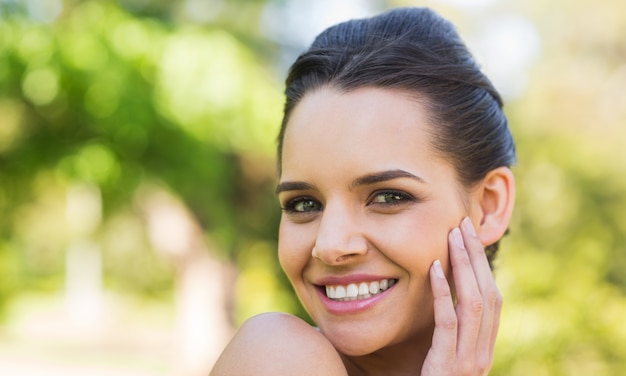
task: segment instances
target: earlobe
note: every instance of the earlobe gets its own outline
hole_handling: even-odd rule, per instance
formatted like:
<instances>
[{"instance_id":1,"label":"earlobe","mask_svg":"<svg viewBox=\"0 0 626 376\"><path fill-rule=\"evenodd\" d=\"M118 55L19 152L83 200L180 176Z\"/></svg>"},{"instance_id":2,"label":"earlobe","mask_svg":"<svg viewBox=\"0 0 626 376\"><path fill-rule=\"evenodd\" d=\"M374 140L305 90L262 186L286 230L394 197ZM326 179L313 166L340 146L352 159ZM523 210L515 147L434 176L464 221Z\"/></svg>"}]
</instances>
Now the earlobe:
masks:
<instances>
[{"instance_id":1,"label":"earlobe","mask_svg":"<svg viewBox=\"0 0 626 376\"><path fill-rule=\"evenodd\" d=\"M482 243L486 246L494 243L502 237L508 228L514 205L515 197L515 183L512 171L507 167L499 167L489 172L483 181L479 192L480 196L479 198L482 215L480 221L478 235Z\"/></svg>"}]
</instances>

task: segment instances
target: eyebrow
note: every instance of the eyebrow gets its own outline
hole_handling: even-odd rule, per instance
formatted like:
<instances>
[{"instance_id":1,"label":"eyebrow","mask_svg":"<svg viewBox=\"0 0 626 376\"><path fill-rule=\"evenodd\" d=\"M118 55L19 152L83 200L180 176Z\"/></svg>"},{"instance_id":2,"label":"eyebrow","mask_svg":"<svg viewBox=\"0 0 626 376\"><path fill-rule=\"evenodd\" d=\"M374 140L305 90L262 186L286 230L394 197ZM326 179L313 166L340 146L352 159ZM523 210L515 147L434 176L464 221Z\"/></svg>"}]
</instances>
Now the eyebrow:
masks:
<instances>
[{"instance_id":1,"label":"eyebrow","mask_svg":"<svg viewBox=\"0 0 626 376\"><path fill-rule=\"evenodd\" d=\"M305 190L310 190L314 189L314 186L308 183L302 182L288 182L290 181L279 183L276 189L276 194L286 191Z\"/></svg>"},{"instance_id":2,"label":"eyebrow","mask_svg":"<svg viewBox=\"0 0 626 376\"><path fill-rule=\"evenodd\" d=\"M365 175L354 180L350 185L351 188L366 185L371 185L396 179L405 178L415 180L421 183L427 183L424 179L416 175L400 169L390 170L373 173ZM276 189L276 194L286 191L303 190L313 190L315 187L311 184L304 182L291 182L290 181L279 183Z\"/></svg>"},{"instance_id":3,"label":"eyebrow","mask_svg":"<svg viewBox=\"0 0 626 376\"><path fill-rule=\"evenodd\" d=\"M408 178L417 181L421 183L427 183L423 178L408 172L400 169L392 170L383 171L365 175L354 180L351 185L352 188L365 185L371 185L379 183L396 179L404 178Z\"/></svg>"}]
</instances>

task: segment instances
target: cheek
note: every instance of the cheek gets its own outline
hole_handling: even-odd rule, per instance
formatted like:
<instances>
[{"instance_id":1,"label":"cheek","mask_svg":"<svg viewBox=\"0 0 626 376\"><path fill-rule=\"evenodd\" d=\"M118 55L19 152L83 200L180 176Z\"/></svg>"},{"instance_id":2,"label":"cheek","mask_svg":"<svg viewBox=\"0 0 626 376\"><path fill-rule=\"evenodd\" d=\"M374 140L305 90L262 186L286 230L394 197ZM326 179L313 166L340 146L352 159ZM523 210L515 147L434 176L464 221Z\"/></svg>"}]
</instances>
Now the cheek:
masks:
<instances>
[{"instance_id":1,"label":"cheek","mask_svg":"<svg viewBox=\"0 0 626 376\"><path fill-rule=\"evenodd\" d=\"M376 246L383 251L387 257L402 267L420 275L428 275L430 267L437 258L446 266L449 258L447 237L450 229L446 222L437 220L439 218L420 215L412 215L408 214L404 216L396 216L377 222L375 234L372 239Z\"/></svg>"},{"instance_id":2,"label":"cheek","mask_svg":"<svg viewBox=\"0 0 626 376\"><path fill-rule=\"evenodd\" d=\"M293 283L299 279L305 267L309 260L311 252L303 238L296 229L291 228L292 225L281 222L279 230L278 255L280 264L285 273L292 282Z\"/></svg>"}]
</instances>

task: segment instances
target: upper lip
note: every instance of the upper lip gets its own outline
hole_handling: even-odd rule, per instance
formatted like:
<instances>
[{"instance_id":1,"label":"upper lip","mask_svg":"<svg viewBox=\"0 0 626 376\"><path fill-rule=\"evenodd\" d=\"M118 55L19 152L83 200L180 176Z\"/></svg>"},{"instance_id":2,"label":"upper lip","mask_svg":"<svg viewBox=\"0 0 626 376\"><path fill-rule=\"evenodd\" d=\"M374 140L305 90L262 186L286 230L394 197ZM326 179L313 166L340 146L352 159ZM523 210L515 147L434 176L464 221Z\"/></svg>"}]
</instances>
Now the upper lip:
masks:
<instances>
[{"instance_id":1,"label":"upper lip","mask_svg":"<svg viewBox=\"0 0 626 376\"><path fill-rule=\"evenodd\" d=\"M320 278L315 280L314 284L320 286L343 285L347 285L353 283L369 282L378 281L385 279L397 279L389 276L385 276L366 274L350 274L352 275L338 276L328 276Z\"/></svg>"}]
</instances>

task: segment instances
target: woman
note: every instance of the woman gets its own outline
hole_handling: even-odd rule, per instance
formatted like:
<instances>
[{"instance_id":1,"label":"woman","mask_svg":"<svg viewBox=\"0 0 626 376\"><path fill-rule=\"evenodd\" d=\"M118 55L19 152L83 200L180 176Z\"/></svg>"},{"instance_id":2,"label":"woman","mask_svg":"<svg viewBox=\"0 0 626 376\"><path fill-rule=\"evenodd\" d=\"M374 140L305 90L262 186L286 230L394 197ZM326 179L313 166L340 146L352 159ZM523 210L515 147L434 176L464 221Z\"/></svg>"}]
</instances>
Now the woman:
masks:
<instances>
[{"instance_id":1,"label":"woman","mask_svg":"<svg viewBox=\"0 0 626 376\"><path fill-rule=\"evenodd\" d=\"M394 9L373 18L342 23L324 31L293 65L287 80L285 115L279 138L279 181L277 192L283 211L279 235L279 261L317 329L290 315L273 313L253 317L242 326L215 365L213 375L487 375L492 363L502 301L489 268L499 240L508 227L514 200L514 179L509 167L515 162L515 151L500 97L486 77L482 74L451 24L426 8Z\"/></svg>"}]
</instances>

